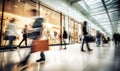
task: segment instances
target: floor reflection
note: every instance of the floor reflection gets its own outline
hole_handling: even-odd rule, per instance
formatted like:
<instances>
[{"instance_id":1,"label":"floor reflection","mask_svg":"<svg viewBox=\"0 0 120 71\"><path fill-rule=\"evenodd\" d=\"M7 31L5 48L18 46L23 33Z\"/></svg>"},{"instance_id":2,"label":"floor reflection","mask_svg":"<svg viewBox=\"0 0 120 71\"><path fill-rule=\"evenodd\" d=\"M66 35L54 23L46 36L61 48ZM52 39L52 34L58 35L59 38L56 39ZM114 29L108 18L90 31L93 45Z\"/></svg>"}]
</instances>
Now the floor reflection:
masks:
<instances>
[{"instance_id":1,"label":"floor reflection","mask_svg":"<svg viewBox=\"0 0 120 71\"><path fill-rule=\"evenodd\" d=\"M120 71L120 67L119 69L120 63L120 46L119 47L115 47L112 45L111 45L108 47L96 47L94 43L93 43L90 45L93 50L94 51L88 52L89 51L83 52L81 52L80 49L81 44L68 45L66 50L62 50L60 46L56 46L50 47L52 49L46 52L45 53L46 57L46 61L41 63L35 61L38 59L39 59L39 53L36 53L32 54L28 62L28 65L24 66L18 66L18 63L25 58L28 54L30 50L29 48L24 48L19 50L11 51L5 51L0 52L0 71Z\"/></svg>"}]
</instances>

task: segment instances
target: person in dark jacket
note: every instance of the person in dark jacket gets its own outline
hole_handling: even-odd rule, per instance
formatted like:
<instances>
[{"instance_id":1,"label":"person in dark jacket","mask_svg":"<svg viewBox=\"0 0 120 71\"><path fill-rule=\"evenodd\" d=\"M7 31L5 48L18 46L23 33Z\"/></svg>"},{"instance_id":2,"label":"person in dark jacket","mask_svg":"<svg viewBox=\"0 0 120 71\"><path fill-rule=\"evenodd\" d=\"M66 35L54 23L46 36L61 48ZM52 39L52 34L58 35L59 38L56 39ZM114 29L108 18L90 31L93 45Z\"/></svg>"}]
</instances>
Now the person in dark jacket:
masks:
<instances>
[{"instance_id":1,"label":"person in dark jacket","mask_svg":"<svg viewBox=\"0 0 120 71\"><path fill-rule=\"evenodd\" d=\"M42 17L37 17L35 20L34 24L32 25L32 29L29 30L28 28L28 31L33 31L31 33L27 34L28 36L28 38L33 39L33 41L37 39L41 38L43 31L43 24L42 24L44 20ZM29 59L31 52L30 52L27 57L18 64L18 65L22 66L21 65L23 66L27 64L27 60ZM36 62L46 61L45 60L45 56L44 52L41 52L40 55L40 59L36 60ZM32 16L36 16L37 12L37 10L35 9L31 9L30 12L32 15ZM32 42L32 44L33 44L33 43Z\"/></svg>"},{"instance_id":2,"label":"person in dark jacket","mask_svg":"<svg viewBox=\"0 0 120 71\"><path fill-rule=\"evenodd\" d=\"M120 34L118 32L118 47L120 44Z\"/></svg>"},{"instance_id":3,"label":"person in dark jacket","mask_svg":"<svg viewBox=\"0 0 120 71\"><path fill-rule=\"evenodd\" d=\"M84 37L82 43L81 51L85 52L84 48L83 50L84 43L86 43L88 51L91 51L93 49L90 49L87 39L88 32L87 31L86 24L87 26L87 21L84 21L84 23L82 29L83 35Z\"/></svg>"},{"instance_id":4,"label":"person in dark jacket","mask_svg":"<svg viewBox=\"0 0 120 71\"><path fill-rule=\"evenodd\" d=\"M66 46L66 40L68 36L66 31L64 26L63 31L64 29L63 34L63 39L65 46L64 50L65 49L67 49Z\"/></svg>"},{"instance_id":5,"label":"person in dark jacket","mask_svg":"<svg viewBox=\"0 0 120 71\"><path fill-rule=\"evenodd\" d=\"M117 39L117 33L115 33L113 34L113 38L115 45L116 47L118 43L117 41L118 37Z\"/></svg>"}]
</instances>

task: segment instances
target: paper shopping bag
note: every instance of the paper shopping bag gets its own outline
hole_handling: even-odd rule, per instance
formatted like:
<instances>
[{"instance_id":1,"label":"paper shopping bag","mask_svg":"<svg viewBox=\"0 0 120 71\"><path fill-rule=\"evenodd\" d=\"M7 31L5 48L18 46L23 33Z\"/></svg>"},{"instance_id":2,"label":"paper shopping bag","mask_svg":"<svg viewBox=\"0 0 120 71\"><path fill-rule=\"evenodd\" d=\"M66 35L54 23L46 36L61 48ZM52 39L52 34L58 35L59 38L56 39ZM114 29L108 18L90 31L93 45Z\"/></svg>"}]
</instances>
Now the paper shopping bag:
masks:
<instances>
[{"instance_id":1,"label":"paper shopping bag","mask_svg":"<svg viewBox=\"0 0 120 71\"><path fill-rule=\"evenodd\" d=\"M34 40L32 44L31 51L32 53L41 51L41 52L49 50L49 41L47 40Z\"/></svg>"}]
</instances>

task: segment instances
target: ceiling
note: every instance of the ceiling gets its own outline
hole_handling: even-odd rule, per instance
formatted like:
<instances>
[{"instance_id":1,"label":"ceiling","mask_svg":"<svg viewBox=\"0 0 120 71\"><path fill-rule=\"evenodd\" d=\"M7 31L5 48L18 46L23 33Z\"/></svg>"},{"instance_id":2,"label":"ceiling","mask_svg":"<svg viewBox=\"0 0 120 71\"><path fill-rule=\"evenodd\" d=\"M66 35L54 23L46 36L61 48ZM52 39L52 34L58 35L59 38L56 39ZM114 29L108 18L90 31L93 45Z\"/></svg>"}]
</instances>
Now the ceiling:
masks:
<instances>
[{"instance_id":1,"label":"ceiling","mask_svg":"<svg viewBox=\"0 0 120 71\"><path fill-rule=\"evenodd\" d=\"M67 0L71 5L72 6L73 6L78 9L79 9L82 14L87 18L93 22L96 26L100 27L103 31L109 35L111 35L115 32L119 32L118 27L118 26L120 23L120 0Z\"/></svg>"}]
</instances>

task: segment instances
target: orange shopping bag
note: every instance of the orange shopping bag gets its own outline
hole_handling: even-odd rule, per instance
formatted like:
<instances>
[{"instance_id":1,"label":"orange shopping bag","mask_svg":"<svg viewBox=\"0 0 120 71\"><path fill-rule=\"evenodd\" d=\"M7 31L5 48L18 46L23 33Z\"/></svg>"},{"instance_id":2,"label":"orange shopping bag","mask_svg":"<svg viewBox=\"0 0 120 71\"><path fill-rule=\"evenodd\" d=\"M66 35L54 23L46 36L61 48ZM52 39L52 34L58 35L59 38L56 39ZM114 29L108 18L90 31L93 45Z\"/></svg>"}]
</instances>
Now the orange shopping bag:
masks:
<instances>
[{"instance_id":1,"label":"orange shopping bag","mask_svg":"<svg viewBox=\"0 0 120 71\"><path fill-rule=\"evenodd\" d=\"M47 40L34 40L32 44L31 51L32 53L41 51L41 52L49 50L49 41Z\"/></svg>"}]
</instances>

